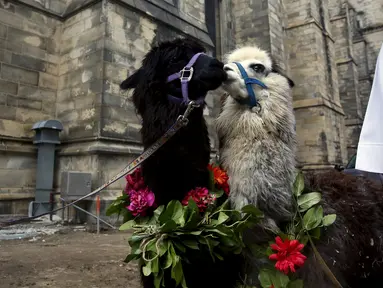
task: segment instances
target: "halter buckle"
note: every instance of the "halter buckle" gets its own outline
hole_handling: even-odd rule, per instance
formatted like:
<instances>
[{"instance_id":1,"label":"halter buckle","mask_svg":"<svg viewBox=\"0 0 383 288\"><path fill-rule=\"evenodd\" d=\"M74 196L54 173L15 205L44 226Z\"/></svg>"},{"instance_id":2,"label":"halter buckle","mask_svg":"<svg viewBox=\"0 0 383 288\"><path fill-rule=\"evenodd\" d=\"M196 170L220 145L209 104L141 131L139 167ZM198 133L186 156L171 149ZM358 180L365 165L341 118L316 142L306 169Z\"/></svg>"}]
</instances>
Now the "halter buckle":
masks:
<instances>
[{"instance_id":1,"label":"halter buckle","mask_svg":"<svg viewBox=\"0 0 383 288\"><path fill-rule=\"evenodd\" d=\"M181 82L189 82L192 78L194 71L193 67L185 67L179 72L180 74L180 78ZM189 75L187 74L188 72L189 74ZM185 75L186 72L186 77Z\"/></svg>"}]
</instances>

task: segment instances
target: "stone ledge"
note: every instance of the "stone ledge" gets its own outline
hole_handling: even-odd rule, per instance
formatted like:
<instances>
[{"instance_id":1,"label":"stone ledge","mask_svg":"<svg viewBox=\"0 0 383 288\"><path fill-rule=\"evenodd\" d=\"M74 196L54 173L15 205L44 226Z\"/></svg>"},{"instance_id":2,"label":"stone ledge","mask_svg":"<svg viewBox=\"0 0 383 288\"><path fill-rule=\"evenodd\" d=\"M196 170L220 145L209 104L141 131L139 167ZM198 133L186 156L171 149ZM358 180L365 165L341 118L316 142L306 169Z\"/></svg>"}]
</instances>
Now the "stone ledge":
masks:
<instances>
[{"instance_id":1,"label":"stone ledge","mask_svg":"<svg viewBox=\"0 0 383 288\"><path fill-rule=\"evenodd\" d=\"M341 106L337 104L326 99L320 98L315 98L311 99L308 99L295 101L293 102L293 106L294 110L305 108L315 107L322 106L326 107L344 116L345 114Z\"/></svg>"},{"instance_id":2,"label":"stone ledge","mask_svg":"<svg viewBox=\"0 0 383 288\"><path fill-rule=\"evenodd\" d=\"M57 149L59 157L60 156L88 155L96 154L98 155L105 154L128 155L138 155L143 152L143 148L140 146L128 143L117 141L107 141L100 139L91 142L73 143L69 145L62 146Z\"/></svg>"},{"instance_id":3,"label":"stone ledge","mask_svg":"<svg viewBox=\"0 0 383 288\"><path fill-rule=\"evenodd\" d=\"M331 35L316 19L312 18L311 19L305 20L297 21L288 25L285 29L286 30L292 30L300 27L305 26L312 24L313 24L319 28L326 37L330 39L334 44L335 42L335 41Z\"/></svg>"},{"instance_id":4,"label":"stone ledge","mask_svg":"<svg viewBox=\"0 0 383 288\"><path fill-rule=\"evenodd\" d=\"M350 57L346 59L340 59L336 61L336 63L338 66L341 65L347 64L351 62L353 62L357 67L358 65L355 60L354 57Z\"/></svg>"},{"instance_id":5,"label":"stone ledge","mask_svg":"<svg viewBox=\"0 0 383 288\"><path fill-rule=\"evenodd\" d=\"M361 125L363 124L363 120L362 119L358 119L354 118L355 119L345 119L345 126L356 126Z\"/></svg>"},{"instance_id":6,"label":"stone ledge","mask_svg":"<svg viewBox=\"0 0 383 288\"><path fill-rule=\"evenodd\" d=\"M368 74L367 76L363 76L359 77L359 79L357 80L362 81L368 81L372 82L373 78L371 78Z\"/></svg>"},{"instance_id":7,"label":"stone ledge","mask_svg":"<svg viewBox=\"0 0 383 288\"><path fill-rule=\"evenodd\" d=\"M299 169L302 169L304 171L308 171L313 170L318 171L323 170L334 169L335 164L323 164L305 163L299 163L299 165L297 166L302 167Z\"/></svg>"},{"instance_id":8,"label":"stone ledge","mask_svg":"<svg viewBox=\"0 0 383 288\"><path fill-rule=\"evenodd\" d=\"M329 20L332 22L339 20L346 19L347 19L347 15L345 14L343 15L339 15L334 17Z\"/></svg>"},{"instance_id":9,"label":"stone ledge","mask_svg":"<svg viewBox=\"0 0 383 288\"><path fill-rule=\"evenodd\" d=\"M367 34L374 33L378 31L383 31L383 24L379 24L375 26L371 26L360 29L363 34Z\"/></svg>"},{"instance_id":10,"label":"stone ledge","mask_svg":"<svg viewBox=\"0 0 383 288\"><path fill-rule=\"evenodd\" d=\"M34 189L32 188L20 189L14 188L12 189L1 189L0 192L0 201L18 200L29 199L33 199L35 196Z\"/></svg>"},{"instance_id":11,"label":"stone ledge","mask_svg":"<svg viewBox=\"0 0 383 288\"><path fill-rule=\"evenodd\" d=\"M10 153L14 153L33 154L37 154L37 147L33 144L31 139L20 139L3 136L0 136L0 152L5 153L5 152Z\"/></svg>"}]
</instances>

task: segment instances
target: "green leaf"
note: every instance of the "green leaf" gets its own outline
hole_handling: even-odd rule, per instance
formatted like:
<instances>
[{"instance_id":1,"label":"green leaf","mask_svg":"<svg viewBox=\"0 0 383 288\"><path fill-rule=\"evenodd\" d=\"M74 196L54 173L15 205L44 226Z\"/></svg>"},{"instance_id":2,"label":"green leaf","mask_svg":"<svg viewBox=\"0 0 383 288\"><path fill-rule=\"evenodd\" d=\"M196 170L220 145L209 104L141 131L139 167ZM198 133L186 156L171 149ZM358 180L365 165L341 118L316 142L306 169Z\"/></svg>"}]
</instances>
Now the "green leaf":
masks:
<instances>
[{"instance_id":1,"label":"green leaf","mask_svg":"<svg viewBox=\"0 0 383 288\"><path fill-rule=\"evenodd\" d=\"M269 256L273 254L274 254L274 253L271 247L267 247L266 252L265 252L267 256Z\"/></svg>"},{"instance_id":2,"label":"green leaf","mask_svg":"<svg viewBox=\"0 0 383 288\"><path fill-rule=\"evenodd\" d=\"M142 271L145 276L149 276L150 275L152 271L151 270L150 263L149 261L147 265L142 267Z\"/></svg>"},{"instance_id":3,"label":"green leaf","mask_svg":"<svg viewBox=\"0 0 383 288\"><path fill-rule=\"evenodd\" d=\"M290 280L288 276L276 270L275 269L275 274L272 275L272 282L274 286L274 288L286 288Z\"/></svg>"},{"instance_id":4,"label":"green leaf","mask_svg":"<svg viewBox=\"0 0 383 288\"><path fill-rule=\"evenodd\" d=\"M291 288L301 288L305 287L303 285L303 280L299 279L289 282L288 286L286 287Z\"/></svg>"},{"instance_id":5,"label":"green leaf","mask_svg":"<svg viewBox=\"0 0 383 288\"><path fill-rule=\"evenodd\" d=\"M131 261L139 259L141 256L140 254L130 254L125 258L124 262L127 263L131 262Z\"/></svg>"},{"instance_id":6,"label":"green leaf","mask_svg":"<svg viewBox=\"0 0 383 288\"><path fill-rule=\"evenodd\" d=\"M336 214L330 214L325 216L324 216L322 220L322 224L325 226L329 226L333 224L336 220Z\"/></svg>"},{"instance_id":7,"label":"green leaf","mask_svg":"<svg viewBox=\"0 0 383 288\"><path fill-rule=\"evenodd\" d=\"M230 217L226 214L224 212L220 212L219 215L217 223L217 225L219 225L227 221Z\"/></svg>"},{"instance_id":8,"label":"green leaf","mask_svg":"<svg viewBox=\"0 0 383 288\"><path fill-rule=\"evenodd\" d=\"M186 248L181 243L177 242L173 242L174 246L180 251L182 252L186 252Z\"/></svg>"},{"instance_id":9,"label":"green leaf","mask_svg":"<svg viewBox=\"0 0 383 288\"><path fill-rule=\"evenodd\" d=\"M126 205L126 201L128 197L128 195L123 191L121 196L120 196L113 201L111 205L107 208L106 212L106 216L110 216L114 214L118 213L123 209L124 209Z\"/></svg>"},{"instance_id":10,"label":"green leaf","mask_svg":"<svg viewBox=\"0 0 383 288\"><path fill-rule=\"evenodd\" d=\"M183 288L188 288L187 284L186 283L185 277L183 277L182 282L181 284Z\"/></svg>"},{"instance_id":11,"label":"green leaf","mask_svg":"<svg viewBox=\"0 0 383 288\"><path fill-rule=\"evenodd\" d=\"M189 248L195 250L199 250L198 242L194 240L184 240L182 243Z\"/></svg>"},{"instance_id":12,"label":"green leaf","mask_svg":"<svg viewBox=\"0 0 383 288\"><path fill-rule=\"evenodd\" d=\"M269 288L273 285L272 280L272 275L273 271L271 270L262 269L259 274L258 277L258 278L260 282L262 287L265 288Z\"/></svg>"},{"instance_id":13,"label":"green leaf","mask_svg":"<svg viewBox=\"0 0 383 288\"><path fill-rule=\"evenodd\" d=\"M149 236L145 235L137 235L133 234L129 240L129 242L128 240L130 246L132 247L135 243L140 242L141 242L141 240L146 238Z\"/></svg>"},{"instance_id":14,"label":"green leaf","mask_svg":"<svg viewBox=\"0 0 383 288\"><path fill-rule=\"evenodd\" d=\"M293 191L295 196L298 197L301 195L304 189L304 178L302 172L299 172L296 177L293 187Z\"/></svg>"},{"instance_id":15,"label":"green leaf","mask_svg":"<svg viewBox=\"0 0 383 288\"><path fill-rule=\"evenodd\" d=\"M321 193L316 192L312 192L310 193L304 194L298 197L297 202L301 212L305 211L307 210L321 201Z\"/></svg>"},{"instance_id":16,"label":"green leaf","mask_svg":"<svg viewBox=\"0 0 383 288\"><path fill-rule=\"evenodd\" d=\"M191 199L189 199L188 204L184 209L185 209L185 214L184 219L185 217L185 223L184 228L187 229L196 229L201 217L199 213L199 209L195 202Z\"/></svg>"},{"instance_id":17,"label":"green leaf","mask_svg":"<svg viewBox=\"0 0 383 288\"><path fill-rule=\"evenodd\" d=\"M257 208L253 205L250 204L245 206L241 209L242 213L246 213L258 218L261 217L263 217L263 213Z\"/></svg>"},{"instance_id":18,"label":"green leaf","mask_svg":"<svg viewBox=\"0 0 383 288\"><path fill-rule=\"evenodd\" d=\"M171 232L172 231L176 229L177 227L177 225L175 221L171 220L168 221L164 224L161 226L160 231L160 232L165 233Z\"/></svg>"},{"instance_id":19,"label":"green leaf","mask_svg":"<svg viewBox=\"0 0 383 288\"><path fill-rule=\"evenodd\" d=\"M135 224L135 221L133 220L131 220L127 222L120 226L119 230L122 231L132 229Z\"/></svg>"},{"instance_id":20,"label":"green leaf","mask_svg":"<svg viewBox=\"0 0 383 288\"><path fill-rule=\"evenodd\" d=\"M172 280L173 278L176 282L177 287L181 282L184 276L183 273L182 265L180 260L178 256L177 255L177 260L175 264L175 265L172 266L171 274ZM174 265L174 262L173 263Z\"/></svg>"},{"instance_id":21,"label":"green leaf","mask_svg":"<svg viewBox=\"0 0 383 288\"><path fill-rule=\"evenodd\" d=\"M163 278L163 271L160 271L154 278L153 280L155 288L160 288L161 282Z\"/></svg>"},{"instance_id":22,"label":"green leaf","mask_svg":"<svg viewBox=\"0 0 383 288\"><path fill-rule=\"evenodd\" d=\"M303 228L305 228L307 230L311 230L319 226L322 221L323 215L323 208L320 206L315 206L307 211L303 218Z\"/></svg>"},{"instance_id":23,"label":"green leaf","mask_svg":"<svg viewBox=\"0 0 383 288\"><path fill-rule=\"evenodd\" d=\"M155 208L154 215L155 217L157 220L163 211L165 207L163 206L165 205L163 205L159 206L156 210Z\"/></svg>"},{"instance_id":24,"label":"green leaf","mask_svg":"<svg viewBox=\"0 0 383 288\"><path fill-rule=\"evenodd\" d=\"M223 236L229 236L223 232L222 232L218 229L205 229L205 232L213 232Z\"/></svg>"},{"instance_id":25,"label":"green leaf","mask_svg":"<svg viewBox=\"0 0 383 288\"><path fill-rule=\"evenodd\" d=\"M300 243L304 245L306 245L308 243L309 237L306 235L302 236L302 238L300 239Z\"/></svg>"},{"instance_id":26,"label":"green leaf","mask_svg":"<svg viewBox=\"0 0 383 288\"><path fill-rule=\"evenodd\" d=\"M321 229L319 226L314 229L310 231L310 235L314 238L319 240L320 239Z\"/></svg>"},{"instance_id":27,"label":"green leaf","mask_svg":"<svg viewBox=\"0 0 383 288\"><path fill-rule=\"evenodd\" d=\"M163 240L159 242L157 246L158 246L159 251L159 255L160 257L164 255L167 251L168 244L167 242L169 241L163 241Z\"/></svg>"},{"instance_id":28,"label":"green leaf","mask_svg":"<svg viewBox=\"0 0 383 288\"><path fill-rule=\"evenodd\" d=\"M217 199L223 196L224 194L224 190L222 189L220 189L213 192L210 192L210 193L215 195Z\"/></svg>"},{"instance_id":29,"label":"green leaf","mask_svg":"<svg viewBox=\"0 0 383 288\"><path fill-rule=\"evenodd\" d=\"M173 200L171 201L170 201L166 208L161 214L159 217L159 221L161 225L162 225L170 220L172 220L176 223L181 223L183 218L183 208L182 204L178 201L177 200Z\"/></svg>"},{"instance_id":30,"label":"green leaf","mask_svg":"<svg viewBox=\"0 0 383 288\"><path fill-rule=\"evenodd\" d=\"M159 271L159 257L157 257L152 261L151 268L151 272L154 273L158 273Z\"/></svg>"},{"instance_id":31,"label":"green leaf","mask_svg":"<svg viewBox=\"0 0 383 288\"><path fill-rule=\"evenodd\" d=\"M166 255L165 260L163 267L163 269L166 269L170 267L171 266L173 262L173 258L170 251L168 251Z\"/></svg>"}]
</instances>

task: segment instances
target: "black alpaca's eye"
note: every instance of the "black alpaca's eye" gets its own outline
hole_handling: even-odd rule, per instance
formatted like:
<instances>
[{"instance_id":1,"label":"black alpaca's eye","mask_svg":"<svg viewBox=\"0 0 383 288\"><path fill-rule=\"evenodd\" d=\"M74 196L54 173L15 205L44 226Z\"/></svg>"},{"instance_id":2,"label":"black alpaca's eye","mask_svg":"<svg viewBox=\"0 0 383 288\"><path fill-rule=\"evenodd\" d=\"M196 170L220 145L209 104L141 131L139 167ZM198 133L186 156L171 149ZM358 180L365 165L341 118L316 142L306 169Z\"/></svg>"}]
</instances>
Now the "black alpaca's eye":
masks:
<instances>
[{"instance_id":1,"label":"black alpaca's eye","mask_svg":"<svg viewBox=\"0 0 383 288\"><path fill-rule=\"evenodd\" d=\"M265 70L265 66L261 64L251 64L250 67L252 69L257 73L263 73Z\"/></svg>"}]
</instances>

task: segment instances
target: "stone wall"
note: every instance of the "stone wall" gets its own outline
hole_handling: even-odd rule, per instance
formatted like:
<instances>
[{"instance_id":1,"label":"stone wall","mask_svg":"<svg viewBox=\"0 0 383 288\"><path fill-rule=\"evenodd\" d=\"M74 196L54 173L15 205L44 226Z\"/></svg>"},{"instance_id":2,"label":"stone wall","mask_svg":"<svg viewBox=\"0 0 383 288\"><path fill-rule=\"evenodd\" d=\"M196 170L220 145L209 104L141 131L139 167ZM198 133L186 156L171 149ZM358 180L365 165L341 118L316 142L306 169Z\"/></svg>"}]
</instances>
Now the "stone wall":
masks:
<instances>
[{"instance_id":1,"label":"stone wall","mask_svg":"<svg viewBox=\"0 0 383 288\"><path fill-rule=\"evenodd\" d=\"M344 114L340 102L338 84L338 74L335 61L335 41L331 34L327 1L289 1L285 2L288 23L287 30L287 49L289 53L289 61L290 75L296 84L293 92L298 141L298 162L303 169L318 169L344 163L347 157L344 136L343 120Z\"/></svg>"},{"instance_id":2,"label":"stone wall","mask_svg":"<svg viewBox=\"0 0 383 288\"><path fill-rule=\"evenodd\" d=\"M78 171L91 173L93 190L105 182L126 166L131 159L142 151L139 132L140 123L130 100L130 93L120 91L118 84L139 67L143 56L154 43L179 36L186 36L201 40L211 55L215 51L218 58L222 59L226 53L238 46L256 44L269 51L281 67L296 83L293 93L298 137L298 159L300 166L306 169L319 169L345 163L355 150L373 79L376 60L383 38L383 11L376 0L246 0L214 1L215 19L208 25L216 30L209 34L205 17L205 0L29 0L5 1L0 2L0 213L26 213L28 201L33 200L36 168L36 150L31 140L33 133L30 129L35 122L47 119L58 119L64 124L64 131L60 134L62 143L58 148L54 190L61 191L60 175L62 171ZM205 114L210 132L213 154L217 146L217 139L211 122L220 110L219 95L222 91L208 94ZM103 207L121 191L125 182L121 179L102 193ZM89 209L94 209L94 203L89 202Z\"/></svg>"},{"instance_id":3,"label":"stone wall","mask_svg":"<svg viewBox=\"0 0 383 288\"><path fill-rule=\"evenodd\" d=\"M61 188L61 171L88 172L92 174L92 189L97 188L121 170L142 151L140 144L140 122L129 99L129 93L122 93L119 88L121 81L138 68L143 57L154 43L179 36L187 36L200 40L212 55L213 43L208 34L204 17L204 1L165 1L159 0L137 1L75 1L47 0L43 1L25 0L17 3L0 1L0 142L0 213L26 213L28 201L33 200L36 168L36 150L31 140L33 133L30 129L35 122L47 119L58 119L64 124L64 131L60 134L62 143L58 148L54 186L54 190L59 192ZM211 124L217 110L213 94L207 97L208 107L205 112L211 134L213 150L217 143ZM119 180L102 193L102 199L108 201L115 198L124 186L124 180ZM15 205L15 199L25 199L20 205Z\"/></svg>"},{"instance_id":4,"label":"stone wall","mask_svg":"<svg viewBox=\"0 0 383 288\"><path fill-rule=\"evenodd\" d=\"M33 197L35 181L36 151L30 140L33 133L31 129L35 122L55 117L56 105L56 94L58 78L59 61L57 40L59 40L61 26L60 21L37 12L27 7L0 0L0 144L0 213L26 213L26 203ZM18 199L12 204L10 200Z\"/></svg>"}]
</instances>

